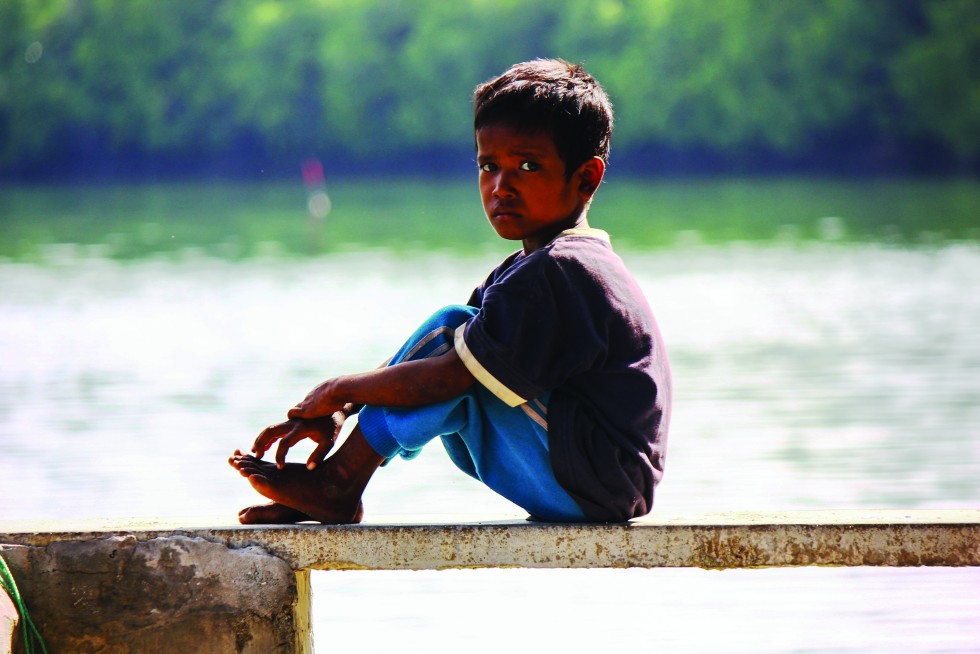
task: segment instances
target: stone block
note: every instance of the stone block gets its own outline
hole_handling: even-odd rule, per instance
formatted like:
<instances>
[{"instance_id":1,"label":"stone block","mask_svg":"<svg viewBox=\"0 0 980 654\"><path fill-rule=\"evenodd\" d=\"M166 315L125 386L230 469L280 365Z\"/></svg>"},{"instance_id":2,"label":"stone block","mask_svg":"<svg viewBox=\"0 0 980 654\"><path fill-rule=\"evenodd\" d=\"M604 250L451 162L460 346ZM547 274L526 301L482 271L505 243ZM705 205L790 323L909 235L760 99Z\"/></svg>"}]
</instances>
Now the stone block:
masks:
<instances>
[{"instance_id":1,"label":"stone block","mask_svg":"<svg viewBox=\"0 0 980 654\"><path fill-rule=\"evenodd\" d=\"M0 545L33 620L51 652L106 653L150 652L184 654L188 652L289 653L309 651L308 606L299 600L305 589L297 589L297 576L288 564L255 545L236 549L203 539L177 536L138 540L132 535L93 540L53 542L45 546L15 547Z\"/></svg>"},{"instance_id":2,"label":"stone block","mask_svg":"<svg viewBox=\"0 0 980 654\"><path fill-rule=\"evenodd\" d=\"M0 654L13 654L20 651L21 636L18 630L19 619L19 615L12 600L7 594L1 586L0 589Z\"/></svg>"}]
</instances>

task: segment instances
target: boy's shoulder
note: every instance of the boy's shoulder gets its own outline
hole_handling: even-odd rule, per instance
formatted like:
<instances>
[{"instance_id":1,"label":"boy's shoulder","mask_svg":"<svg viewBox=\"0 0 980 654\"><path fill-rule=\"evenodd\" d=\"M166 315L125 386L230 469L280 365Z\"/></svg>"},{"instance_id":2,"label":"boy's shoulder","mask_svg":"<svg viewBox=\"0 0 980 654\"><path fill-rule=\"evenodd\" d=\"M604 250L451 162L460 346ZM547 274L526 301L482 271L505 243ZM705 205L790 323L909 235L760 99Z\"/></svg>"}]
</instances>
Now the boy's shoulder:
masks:
<instances>
[{"instance_id":1,"label":"boy's shoulder","mask_svg":"<svg viewBox=\"0 0 980 654\"><path fill-rule=\"evenodd\" d=\"M603 242L611 247L611 239L608 233L601 229L590 227L585 227L581 228L571 228L560 233L551 243L572 244L581 243L585 240L595 240Z\"/></svg>"},{"instance_id":2,"label":"boy's shoulder","mask_svg":"<svg viewBox=\"0 0 980 654\"><path fill-rule=\"evenodd\" d=\"M599 280L609 277L630 275L623 261L614 249L609 234L600 229L589 228L569 230L562 233L543 249L543 266L554 268L562 274L581 275Z\"/></svg>"},{"instance_id":3,"label":"boy's shoulder","mask_svg":"<svg viewBox=\"0 0 980 654\"><path fill-rule=\"evenodd\" d=\"M590 260L596 256L602 256L604 252L616 257L609 234L603 230L594 228L577 228L563 231L547 245L541 249L547 252L549 256L561 259L565 258L574 260L584 257Z\"/></svg>"}]
</instances>

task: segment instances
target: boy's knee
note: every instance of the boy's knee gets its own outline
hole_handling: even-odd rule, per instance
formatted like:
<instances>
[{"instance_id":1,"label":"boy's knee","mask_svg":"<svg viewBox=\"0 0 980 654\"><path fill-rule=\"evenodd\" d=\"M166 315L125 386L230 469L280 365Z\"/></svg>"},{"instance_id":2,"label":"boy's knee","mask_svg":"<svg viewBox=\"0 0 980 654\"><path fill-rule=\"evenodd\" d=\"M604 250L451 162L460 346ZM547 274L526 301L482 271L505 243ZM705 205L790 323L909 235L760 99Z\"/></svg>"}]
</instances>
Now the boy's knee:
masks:
<instances>
[{"instance_id":1,"label":"boy's knee","mask_svg":"<svg viewBox=\"0 0 980 654\"><path fill-rule=\"evenodd\" d=\"M452 347L456 330L478 313L477 309L464 305L450 305L440 309L427 318L406 341L401 348L388 363L392 364L407 360L413 360L437 355Z\"/></svg>"},{"instance_id":2,"label":"boy's knee","mask_svg":"<svg viewBox=\"0 0 980 654\"><path fill-rule=\"evenodd\" d=\"M448 305L438 310L429 318L429 322L443 326L450 327L454 329L465 323L479 313L476 308L466 305Z\"/></svg>"}]
</instances>

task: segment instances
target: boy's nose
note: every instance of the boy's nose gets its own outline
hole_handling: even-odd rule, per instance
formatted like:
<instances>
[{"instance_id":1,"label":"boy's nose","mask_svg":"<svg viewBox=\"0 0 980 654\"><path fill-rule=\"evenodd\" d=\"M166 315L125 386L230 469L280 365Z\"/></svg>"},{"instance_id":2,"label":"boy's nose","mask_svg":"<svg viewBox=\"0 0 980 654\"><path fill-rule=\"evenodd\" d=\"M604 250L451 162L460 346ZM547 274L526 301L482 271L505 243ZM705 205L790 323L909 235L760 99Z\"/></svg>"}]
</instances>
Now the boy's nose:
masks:
<instances>
[{"instance_id":1,"label":"boy's nose","mask_svg":"<svg viewBox=\"0 0 980 654\"><path fill-rule=\"evenodd\" d=\"M511 175L504 172L501 172L496 179L494 187L494 195L497 197L511 197L515 195L515 191Z\"/></svg>"}]
</instances>

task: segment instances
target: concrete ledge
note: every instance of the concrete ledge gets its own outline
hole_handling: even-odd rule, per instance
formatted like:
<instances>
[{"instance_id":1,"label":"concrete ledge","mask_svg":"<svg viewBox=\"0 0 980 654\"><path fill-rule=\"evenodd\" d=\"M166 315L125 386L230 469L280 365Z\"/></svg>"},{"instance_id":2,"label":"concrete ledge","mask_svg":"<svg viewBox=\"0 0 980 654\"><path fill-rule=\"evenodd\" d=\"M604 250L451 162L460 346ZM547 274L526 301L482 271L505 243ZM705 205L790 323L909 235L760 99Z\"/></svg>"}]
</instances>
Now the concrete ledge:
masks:
<instances>
[{"instance_id":1,"label":"concrete ledge","mask_svg":"<svg viewBox=\"0 0 980 654\"><path fill-rule=\"evenodd\" d=\"M125 536L143 541L158 537L186 536L221 543L232 549L257 546L284 560L295 570L316 569L329 570L432 569L500 567L557 568L697 567L710 569L785 566L980 566L980 510L878 510L870 511L807 511L772 513L661 513L623 525L578 525L534 523L521 520L498 522L430 522L408 519L347 526L298 525L213 527L162 522L50 523L0 523L0 543L42 546L61 541L80 541Z\"/></svg>"},{"instance_id":2,"label":"concrete ledge","mask_svg":"<svg viewBox=\"0 0 980 654\"><path fill-rule=\"evenodd\" d=\"M310 619L310 570L483 568L490 567L559 568L693 567L726 568L785 566L980 566L980 510L920 511L827 511L767 513L667 514L618 525L562 525L523 521L473 522L398 519L351 526L216 526L161 522L0 522L0 545L50 651L135 652L237 651L307 654L312 651ZM15 652L17 642L0 642L0 654ZM10 641L12 626L0 635Z\"/></svg>"}]
</instances>

